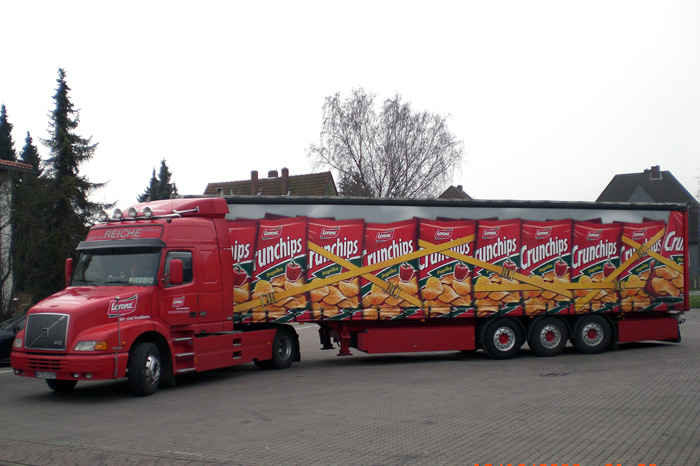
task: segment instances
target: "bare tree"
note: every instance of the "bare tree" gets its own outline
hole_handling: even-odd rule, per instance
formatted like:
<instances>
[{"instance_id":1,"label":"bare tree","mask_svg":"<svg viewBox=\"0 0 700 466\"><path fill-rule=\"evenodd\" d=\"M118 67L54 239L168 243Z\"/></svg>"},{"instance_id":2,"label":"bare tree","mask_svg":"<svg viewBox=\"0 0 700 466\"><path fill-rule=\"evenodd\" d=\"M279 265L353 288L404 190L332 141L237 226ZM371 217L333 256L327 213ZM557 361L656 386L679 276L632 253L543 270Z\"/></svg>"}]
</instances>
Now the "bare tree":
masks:
<instances>
[{"instance_id":1,"label":"bare tree","mask_svg":"<svg viewBox=\"0 0 700 466\"><path fill-rule=\"evenodd\" d=\"M339 93L326 98L323 108L324 119L319 145L311 145L307 151L307 155L316 169L330 169L338 178L341 194L384 197L435 197L449 184L463 161L463 142L448 130L445 117L427 112L414 113L409 103L402 103L399 94L384 101L379 113L375 112L375 96L360 88L353 90L349 98L342 101Z\"/></svg>"}]
</instances>

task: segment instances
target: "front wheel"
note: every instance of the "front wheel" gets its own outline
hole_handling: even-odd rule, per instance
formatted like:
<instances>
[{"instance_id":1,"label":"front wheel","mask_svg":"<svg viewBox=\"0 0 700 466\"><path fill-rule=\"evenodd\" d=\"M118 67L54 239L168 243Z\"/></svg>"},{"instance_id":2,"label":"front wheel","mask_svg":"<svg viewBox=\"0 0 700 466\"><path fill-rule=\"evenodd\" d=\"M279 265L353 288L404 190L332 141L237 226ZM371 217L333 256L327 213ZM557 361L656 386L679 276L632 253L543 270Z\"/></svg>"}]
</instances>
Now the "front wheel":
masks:
<instances>
[{"instance_id":1,"label":"front wheel","mask_svg":"<svg viewBox=\"0 0 700 466\"><path fill-rule=\"evenodd\" d=\"M518 352L524 341L523 333L518 323L508 318L500 318L487 325L482 335L482 346L486 354L493 359L506 359L515 356Z\"/></svg>"},{"instance_id":2,"label":"front wheel","mask_svg":"<svg viewBox=\"0 0 700 466\"><path fill-rule=\"evenodd\" d=\"M156 392L160 381L161 369L160 353L156 345L149 342L143 342L135 345L131 353L128 364L128 383L130 392L135 395L144 396L150 395Z\"/></svg>"},{"instance_id":3,"label":"front wheel","mask_svg":"<svg viewBox=\"0 0 700 466\"><path fill-rule=\"evenodd\" d=\"M77 382L76 380L67 380L47 379L46 382L49 388L54 391L59 392L65 392L70 391L76 386Z\"/></svg>"},{"instance_id":4,"label":"front wheel","mask_svg":"<svg viewBox=\"0 0 700 466\"><path fill-rule=\"evenodd\" d=\"M278 329L272 343L272 359L264 361L255 361L256 366L265 369L284 369L290 367L295 359L298 352L298 341L297 336L293 329L283 326Z\"/></svg>"},{"instance_id":5,"label":"front wheel","mask_svg":"<svg viewBox=\"0 0 700 466\"><path fill-rule=\"evenodd\" d=\"M534 322L530 330L530 338L528 342L530 347L535 354L545 357L554 356L563 352L566 346L568 339L568 331L566 325L561 319L554 317L543 317Z\"/></svg>"},{"instance_id":6,"label":"front wheel","mask_svg":"<svg viewBox=\"0 0 700 466\"><path fill-rule=\"evenodd\" d=\"M601 352L610 345L611 337L611 328L607 320L603 317L599 315L590 314L580 318L575 327L572 343L577 350L586 354L592 354Z\"/></svg>"}]
</instances>

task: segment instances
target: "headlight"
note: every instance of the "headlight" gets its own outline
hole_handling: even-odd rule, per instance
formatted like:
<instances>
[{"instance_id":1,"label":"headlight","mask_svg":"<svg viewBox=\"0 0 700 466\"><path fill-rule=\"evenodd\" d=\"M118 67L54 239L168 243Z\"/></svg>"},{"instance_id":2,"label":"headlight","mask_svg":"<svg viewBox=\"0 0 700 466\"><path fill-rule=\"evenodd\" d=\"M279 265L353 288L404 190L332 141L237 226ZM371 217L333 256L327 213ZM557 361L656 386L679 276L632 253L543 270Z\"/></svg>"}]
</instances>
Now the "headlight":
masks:
<instances>
[{"instance_id":1,"label":"headlight","mask_svg":"<svg viewBox=\"0 0 700 466\"><path fill-rule=\"evenodd\" d=\"M105 341L80 341L74 346L74 351L103 351L108 349L107 342Z\"/></svg>"},{"instance_id":2,"label":"headlight","mask_svg":"<svg viewBox=\"0 0 700 466\"><path fill-rule=\"evenodd\" d=\"M20 338L15 338L12 346L15 349L21 349L22 347L22 339Z\"/></svg>"}]
</instances>

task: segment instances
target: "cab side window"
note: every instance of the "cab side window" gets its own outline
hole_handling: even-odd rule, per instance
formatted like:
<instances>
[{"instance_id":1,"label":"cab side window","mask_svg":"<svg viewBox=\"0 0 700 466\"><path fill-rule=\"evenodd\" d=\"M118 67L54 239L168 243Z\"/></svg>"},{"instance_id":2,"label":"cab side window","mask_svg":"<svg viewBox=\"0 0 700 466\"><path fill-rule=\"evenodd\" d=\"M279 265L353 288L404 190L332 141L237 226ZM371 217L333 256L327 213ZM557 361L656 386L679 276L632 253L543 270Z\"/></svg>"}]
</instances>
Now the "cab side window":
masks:
<instances>
[{"instance_id":1,"label":"cab side window","mask_svg":"<svg viewBox=\"0 0 700 466\"><path fill-rule=\"evenodd\" d=\"M183 284L191 283L193 280L193 276L192 253L188 251L168 251L166 258L165 269L164 273L167 278L169 272L170 262L174 259L180 259L183 264Z\"/></svg>"}]
</instances>

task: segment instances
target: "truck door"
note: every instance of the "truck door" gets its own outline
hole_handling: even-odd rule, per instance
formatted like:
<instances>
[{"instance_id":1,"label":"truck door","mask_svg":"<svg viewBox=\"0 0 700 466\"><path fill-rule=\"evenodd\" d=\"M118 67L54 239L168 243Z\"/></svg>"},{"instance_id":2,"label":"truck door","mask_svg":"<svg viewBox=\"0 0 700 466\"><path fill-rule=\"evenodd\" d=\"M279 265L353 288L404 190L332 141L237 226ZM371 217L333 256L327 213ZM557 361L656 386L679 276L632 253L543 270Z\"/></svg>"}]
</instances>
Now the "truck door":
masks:
<instances>
[{"instance_id":1,"label":"truck door","mask_svg":"<svg viewBox=\"0 0 700 466\"><path fill-rule=\"evenodd\" d=\"M160 298L160 310L162 319L174 326L194 324L198 322L198 308L196 286L193 263L193 252L188 250L172 250L166 252L164 271L164 284ZM168 282L170 262L174 259L180 259L183 264L183 281L181 284L173 285Z\"/></svg>"}]
</instances>

